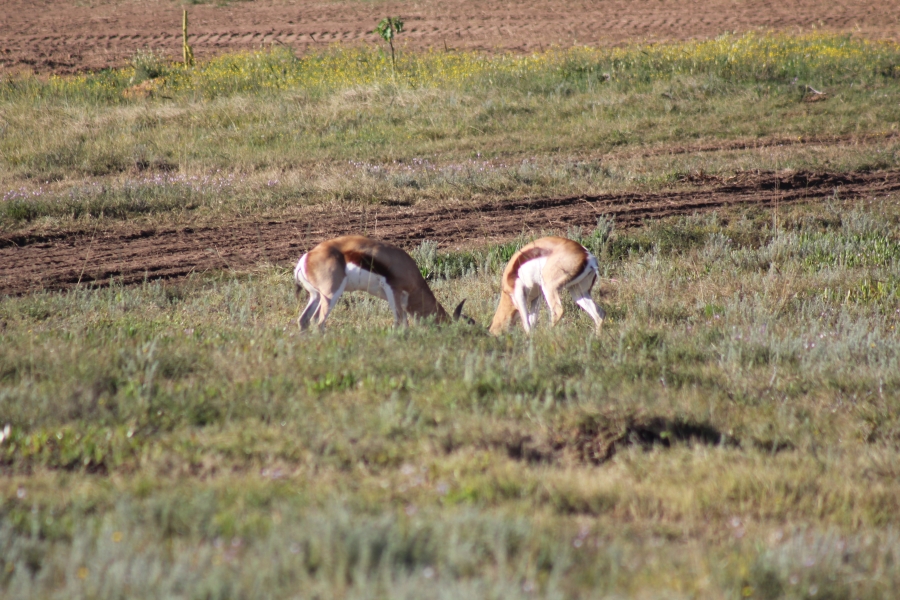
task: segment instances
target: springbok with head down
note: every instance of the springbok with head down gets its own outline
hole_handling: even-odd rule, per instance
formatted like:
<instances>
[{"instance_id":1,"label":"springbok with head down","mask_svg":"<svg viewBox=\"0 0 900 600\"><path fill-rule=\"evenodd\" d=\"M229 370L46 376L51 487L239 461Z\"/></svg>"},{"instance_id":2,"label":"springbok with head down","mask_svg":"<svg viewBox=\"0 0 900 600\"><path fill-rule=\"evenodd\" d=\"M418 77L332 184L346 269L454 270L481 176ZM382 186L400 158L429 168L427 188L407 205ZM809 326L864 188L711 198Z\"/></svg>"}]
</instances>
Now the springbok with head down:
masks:
<instances>
[{"instance_id":1,"label":"springbok with head down","mask_svg":"<svg viewBox=\"0 0 900 600\"><path fill-rule=\"evenodd\" d=\"M606 312L595 304L591 296L592 287L599 278L599 267L597 259L586 248L574 241L559 237L545 237L528 244L514 254L504 270L501 281L501 299L490 328L491 334L498 335L508 326L517 311L526 333L530 333L537 320L539 299L542 292L549 307L552 325L556 324L564 314L560 294L563 289L568 290L576 304L591 316L599 334Z\"/></svg>"},{"instance_id":2,"label":"springbok with head down","mask_svg":"<svg viewBox=\"0 0 900 600\"><path fill-rule=\"evenodd\" d=\"M309 302L298 318L299 329L306 330L315 317L320 330L324 328L328 315L344 292L363 291L387 301L393 313L395 326L406 325L408 313L420 318L431 317L438 323L449 322L451 318L432 293L415 262L405 251L384 242L361 236L344 236L322 242L301 257L294 271L297 295L302 288L309 292ZM456 308L453 319L460 318L464 300Z\"/></svg>"}]
</instances>

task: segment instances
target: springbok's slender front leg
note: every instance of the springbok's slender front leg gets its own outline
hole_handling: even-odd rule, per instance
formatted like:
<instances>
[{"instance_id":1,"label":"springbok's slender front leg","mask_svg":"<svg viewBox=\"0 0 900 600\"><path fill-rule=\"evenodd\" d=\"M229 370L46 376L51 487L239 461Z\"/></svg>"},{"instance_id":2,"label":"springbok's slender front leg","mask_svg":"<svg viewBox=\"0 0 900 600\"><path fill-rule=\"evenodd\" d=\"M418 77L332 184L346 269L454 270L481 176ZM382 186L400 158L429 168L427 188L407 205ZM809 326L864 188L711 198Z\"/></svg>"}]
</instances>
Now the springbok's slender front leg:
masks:
<instances>
[{"instance_id":1,"label":"springbok's slender front leg","mask_svg":"<svg viewBox=\"0 0 900 600\"><path fill-rule=\"evenodd\" d=\"M395 315L395 327L404 327L408 326L408 317L409 295L408 291L401 291L399 295L399 304L397 313Z\"/></svg>"},{"instance_id":2,"label":"springbok's slender front leg","mask_svg":"<svg viewBox=\"0 0 900 600\"><path fill-rule=\"evenodd\" d=\"M539 313L540 300L540 296L541 295L537 294L530 300L529 305L528 318L530 326L533 329L536 325Z\"/></svg>"},{"instance_id":3,"label":"springbok's slender front leg","mask_svg":"<svg viewBox=\"0 0 900 600\"><path fill-rule=\"evenodd\" d=\"M597 271L589 273L569 286L569 290L575 303L586 312L592 318L595 323L595 330L599 334L606 314L604 310L596 305L591 296L591 291L595 283L599 277Z\"/></svg>"},{"instance_id":4,"label":"springbok's slender front leg","mask_svg":"<svg viewBox=\"0 0 900 600\"><path fill-rule=\"evenodd\" d=\"M595 330L599 335L605 316L605 312L602 308L598 307L591 297L589 293L581 290L572 289L571 292L574 302L588 314L593 320L595 324Z\"/></svg>"}]
</instances>

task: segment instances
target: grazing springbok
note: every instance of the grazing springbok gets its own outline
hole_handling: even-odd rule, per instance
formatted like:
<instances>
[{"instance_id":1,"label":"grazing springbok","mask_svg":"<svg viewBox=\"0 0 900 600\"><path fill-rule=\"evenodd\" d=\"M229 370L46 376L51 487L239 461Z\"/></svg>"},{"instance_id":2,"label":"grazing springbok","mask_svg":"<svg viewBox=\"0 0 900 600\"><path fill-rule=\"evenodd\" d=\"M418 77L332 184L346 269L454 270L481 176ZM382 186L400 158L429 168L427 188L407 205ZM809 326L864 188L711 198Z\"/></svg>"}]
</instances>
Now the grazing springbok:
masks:
<instances>
[{"instance_id":1,"label":"grazing springbok","mask_svg":"<svg viewBox=\"0 0 900 600\"><path fill-rule=\"evenodd\" d=\"M344 292L363 291L387 301L393 313L395 326L406 325L408 313L420 318L431 317L438 323L450 322L450 317L432 293L414 260L404 251L387 243L361 236L344 236L322 242L300 258L294 271L297 296L303 288L309 292L309 302L298 318L300 329L305 331L316 314L319 330L323 329L328 315ZM460 318L464 299L456 308L453 319Z\"/></svg>"},{"instance_id":2,"label":"grazing springbok","mask_svg":"<svg viewBox=\"0 0 900 600\"><path fill-rule=\"evenodd\" d=\"M559 237L544 237L526 245L513 255L502 274L500 302L489 331L498 336L509 324L517 310L526 333L530 333L537 320L539 298L542 291L549 307L552 325L556 324L564 314L560 293L564 289L568 290L576 304L591 316L599 333L606 312L595 304L591 296L591 289L599 277L598 261L586 248L574 241Z\"/></svg>"}]
</instances>

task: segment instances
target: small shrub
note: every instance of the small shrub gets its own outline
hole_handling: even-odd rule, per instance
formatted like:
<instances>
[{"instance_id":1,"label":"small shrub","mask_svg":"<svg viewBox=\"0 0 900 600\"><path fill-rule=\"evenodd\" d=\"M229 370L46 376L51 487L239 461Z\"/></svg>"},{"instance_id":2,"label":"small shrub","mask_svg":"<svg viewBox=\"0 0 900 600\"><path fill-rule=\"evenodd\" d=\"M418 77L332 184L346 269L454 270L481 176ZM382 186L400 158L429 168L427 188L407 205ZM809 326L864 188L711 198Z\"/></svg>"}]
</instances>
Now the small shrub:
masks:
<instances>
[{"instance_id":1,"label":"small shrub","mask_svg":"<svg viewBox=\"0 0 900 600\"><path fill-rule=\"evenodd\" d=\"M170 69L163 55L151 49L137 50L130 60L130 64L134 71L134 73L130 80L132 84L136 85L148 80L156 79L166 75Z\"/></svg>"}]
</instances>

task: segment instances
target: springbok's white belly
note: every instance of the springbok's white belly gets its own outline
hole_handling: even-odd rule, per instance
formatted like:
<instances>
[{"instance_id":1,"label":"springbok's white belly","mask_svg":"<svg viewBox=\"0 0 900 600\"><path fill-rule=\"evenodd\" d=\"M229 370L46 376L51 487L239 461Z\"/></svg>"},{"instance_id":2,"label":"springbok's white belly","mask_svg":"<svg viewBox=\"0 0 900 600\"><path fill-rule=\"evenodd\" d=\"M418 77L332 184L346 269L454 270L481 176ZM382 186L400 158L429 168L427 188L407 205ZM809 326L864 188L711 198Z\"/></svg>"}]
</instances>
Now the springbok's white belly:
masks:
<instances>
[{"instance_id":1,"label":"springbok's white belly","mask_svg":"<svg viewBox=\"0 0 900 600\"><path fill-rule=\"evenodd\" d=\"M519 267L516 283L516 287L524 289L526 298L530 300L538 295L544 283L543 278L543 270L547 262L547 257L541 257L526 262ZM589 291L594 282L593 275L599 271L597 259L593 255L589 255L585 268L564 287L568 289L585 289Z\"/></svg>"},{"instance_id":2,"label":"springbok's white belly","mask_svg":"<svg viewBox=\"0 0 900 600\"><path fill-rule=\"evenodd\" d=\"M346 279L345 292L359 291L363 291L380 298L387 300L388 283L385 277L369 271L349 262L346 265Z\"/></svg>"}]
</instances>

